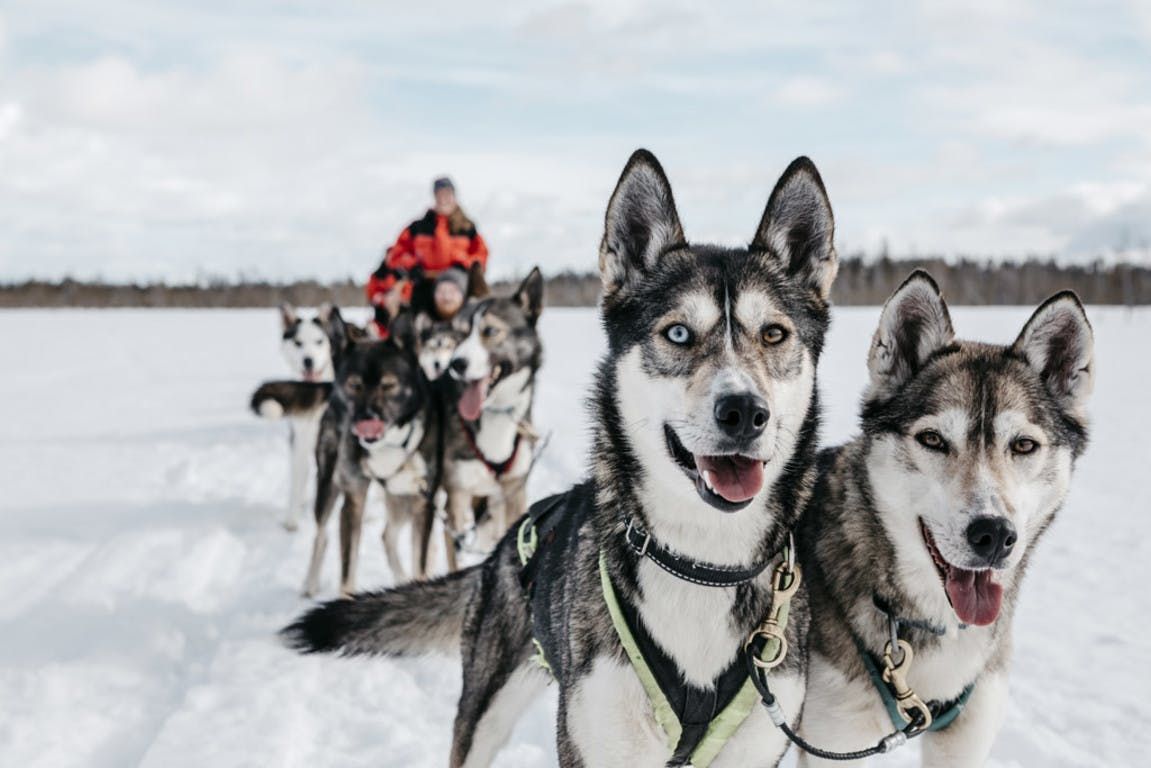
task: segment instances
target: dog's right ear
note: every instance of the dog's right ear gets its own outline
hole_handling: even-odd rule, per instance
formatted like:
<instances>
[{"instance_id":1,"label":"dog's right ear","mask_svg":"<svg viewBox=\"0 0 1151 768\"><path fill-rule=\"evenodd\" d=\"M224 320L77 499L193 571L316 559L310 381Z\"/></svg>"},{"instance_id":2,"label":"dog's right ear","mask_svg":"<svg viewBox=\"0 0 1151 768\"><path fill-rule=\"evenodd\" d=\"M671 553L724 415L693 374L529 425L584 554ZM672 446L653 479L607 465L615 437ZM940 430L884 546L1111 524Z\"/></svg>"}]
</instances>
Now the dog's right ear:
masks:
<instances>
[{"instance_id":1,"label":"dog's right ear","mask_svg":"<svg viewBox=\"0 0 1151 768\"><path fill-rule=\"evenodd\" d=\"M294 325L298 322L298 315L294 307L289 302L282 302L279 307L283 329L286 333Z\"/></svg>"},{"instance_id":2,"label":"dog's right ear","mask_svg":"<svg viewBox=\"0 0 1151 768\"><path fill-rule=\"evenodd\" d=\"M466 298L470 298L479 299L487 297L490 293L490 288L486 281L483 264L476 262L469 268Z\"/></svg>"},{"instance_id":3,"label":"dog's right ear","mask_svg":"<svg viewBox=\"0 0 1151 768\"><path fill-rule=\"evenodd\" d=\"M329 338L333 356L338 356L354 342L337 306L329 302L325 302L318 309L317 318Z\"/></svg>"},{"instance_id":4,"label":"dog's right ear","mask_svg":"<svg viewBox=\"0 0 1151 768\"><path fill-rule=\"evenodd\" d=\"M866 400L887 398L917 373L932 354L954 342L954 333L948 309L937 284L925 270L915 270L885 303L869 352L868 363L871 381Z\"/></svg>"},{"instance_id":5,"label":"dog's right ear","mask_svg":"<svg viewBox=\"0 0 1151 768\"><path fill-rule=\"evenodd\" d=\"M684 237L669 183L657 159L647 150L639 149L631 156L609 201L605 218L605 232L600 246L599 263L605 296L611 296L653 269L661 255L670 247L684 244Z\"/></svg>"}]
</instances>

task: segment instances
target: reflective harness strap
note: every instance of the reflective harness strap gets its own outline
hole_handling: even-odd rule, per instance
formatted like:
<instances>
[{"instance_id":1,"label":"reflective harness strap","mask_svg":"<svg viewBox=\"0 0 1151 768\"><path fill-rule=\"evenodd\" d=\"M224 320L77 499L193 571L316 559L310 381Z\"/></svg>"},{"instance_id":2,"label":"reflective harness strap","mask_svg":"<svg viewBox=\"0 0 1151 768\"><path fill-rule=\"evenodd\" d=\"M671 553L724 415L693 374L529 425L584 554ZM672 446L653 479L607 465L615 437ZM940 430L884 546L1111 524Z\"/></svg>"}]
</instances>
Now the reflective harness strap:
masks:
<instances>
[{"instance_id":1,"label":"reflective harness strap","mask_svg":"<svg viewBox=\"0 0 1151 768\"><path fill-rule=\"evenodd\" d=\"M601 587L616 633L635 672L651 704L655 718L666 736L669 749L676 751L685 730L647 662L627 622L611 581L607 567L605 553L601 550L599 561ZM746 719L759 700L759 694L749 676L736 695L720 713L710 721L704 734L691 752L691 764L697 768L706 768L716 757L733 734ZM779 659L783 644L779 636L766 637L760 656L765 661ZM773 614L781 634L787 627L788 605L785 601Z\"/></svg>"}]
</instances>

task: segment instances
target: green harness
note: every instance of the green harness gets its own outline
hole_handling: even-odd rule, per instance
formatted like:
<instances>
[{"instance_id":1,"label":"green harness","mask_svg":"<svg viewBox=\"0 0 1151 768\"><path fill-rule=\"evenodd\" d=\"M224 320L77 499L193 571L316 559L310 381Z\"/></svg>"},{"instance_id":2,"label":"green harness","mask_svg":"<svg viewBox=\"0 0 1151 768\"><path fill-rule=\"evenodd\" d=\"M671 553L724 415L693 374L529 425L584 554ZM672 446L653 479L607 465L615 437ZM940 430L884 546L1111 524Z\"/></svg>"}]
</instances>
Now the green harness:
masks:
<instances>
[{"instance_id":1,"label":"green harness","mask_svg":"<svg viewBox=\"0 0 1151 768\"><path fill-rule=\"evenodd\" d=\"M665 734L669 748L675 750L682 734L682 726L646 661L624 617L608 572L605 555L601 550L599 564L602 591L616 632L652 706L654 715ZM709 724L704 736L692 752L691 765L701 768L708 767L760 700L758 691L749 678L744 683L735 697ZM782 635L787 625L789 603L784 601L777 612L776 624L780 634L768 636L759 655L764 663L781 661L786 648Z\"/></svg>"},{"instance_id":2,"label":"green harness","mask_svg":"<svg viewBox=\"0 0 1151 768\"><path fill-rule=\"evenodd\" d=\"M669 749L675 750L683 733L683 728L673 707L661 688L628 623L610 578L605 555L602 549L598 560L602 594L618 638L651 704L654 717L664 733ZM788 622L790 599L799 587L799 568L791 561L793 548L789 546L782 551L783 561L774 573L772 606L767 618L748 639L749 648L753 640L759 648L756 664L764 669L770 669L782 662L786 654L787 646L784 635ZM707 768L761 700L756 687L748 676L734 697L709 723L704 735L691 753L690 764L696 768ZM516 540L521 567L527 567L539 546L537 520L528 515L518 527ZM537 663L551 673L551 667L537 638L533 637Z\"/></svg>"}]
</instances>

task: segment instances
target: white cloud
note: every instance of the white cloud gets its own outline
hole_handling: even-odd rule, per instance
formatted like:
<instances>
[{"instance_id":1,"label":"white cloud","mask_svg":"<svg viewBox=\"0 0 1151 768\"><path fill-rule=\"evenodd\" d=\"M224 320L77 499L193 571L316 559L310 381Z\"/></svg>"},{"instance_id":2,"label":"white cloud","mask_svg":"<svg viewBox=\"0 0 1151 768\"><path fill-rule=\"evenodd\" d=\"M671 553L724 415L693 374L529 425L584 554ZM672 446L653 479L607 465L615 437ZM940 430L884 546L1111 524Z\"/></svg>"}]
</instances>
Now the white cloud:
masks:
<instances>
[{"instance_id":1,"label":"white cloud","mask_svg":"<svg viewBox=\"0 0 1151 768\"><path fill-rule=\"evenodd\" d=\"M788 79L776 90L774 97L776 102L785 106L804 107L825 107L838 101L842 96L841 91L832 83L825 78L809 76L800 76Z\"/></svg>"}]
</instances>

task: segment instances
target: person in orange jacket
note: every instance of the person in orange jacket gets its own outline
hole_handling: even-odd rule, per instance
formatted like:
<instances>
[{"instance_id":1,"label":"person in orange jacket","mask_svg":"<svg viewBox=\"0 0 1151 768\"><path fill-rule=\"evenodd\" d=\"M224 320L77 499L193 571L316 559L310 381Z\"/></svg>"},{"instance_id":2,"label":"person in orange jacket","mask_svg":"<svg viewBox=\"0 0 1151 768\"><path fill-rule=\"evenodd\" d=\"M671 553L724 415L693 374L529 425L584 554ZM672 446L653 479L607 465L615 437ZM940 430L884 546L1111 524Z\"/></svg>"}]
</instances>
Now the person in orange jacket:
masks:
<instances>
[{"instance_id":1,"label":"person in orange jacket","mask_svg":"<svg viewBox=\"0 0 1151 768\"><path fill-rule=\"evenodd\" d=\"M367 282L366 291L369 302L377 311L377 325L384 326L380 316L395 317L402 306L410 302L413 280L421 278L435 279L447 270L455 268L467 273L475 262L486 268L488 249L473 223L458 206L453 183L448 177L435 179L433 186L435 205L421 218L413 222L403 230L393 246L387 250L383 262ZM451 316L462 302L462 292L458 302L448 298L441 309L439 297L436 301L439 314ZM449 311L449 304L456 304L455 309ZM437 297L446 292L436 290Z\"/></svg>"}]
</instances>

